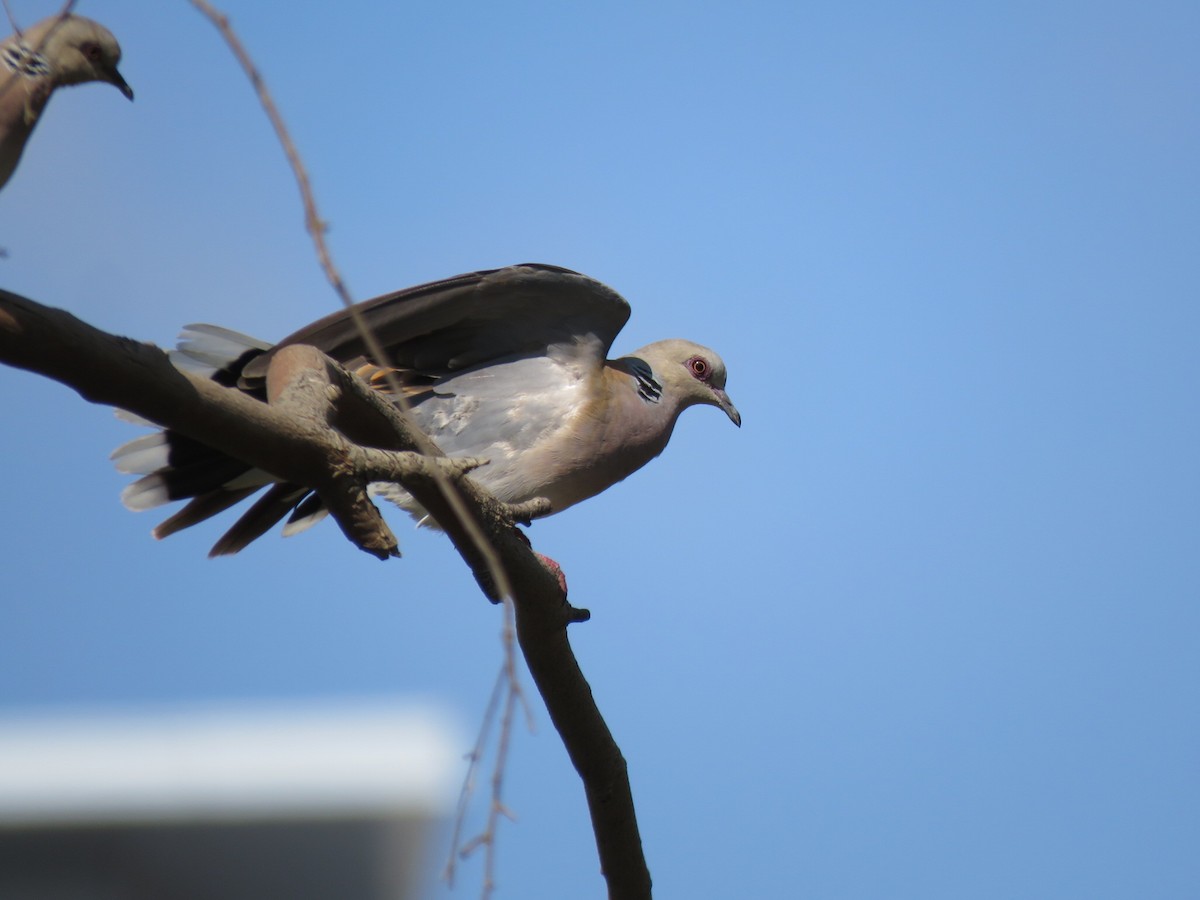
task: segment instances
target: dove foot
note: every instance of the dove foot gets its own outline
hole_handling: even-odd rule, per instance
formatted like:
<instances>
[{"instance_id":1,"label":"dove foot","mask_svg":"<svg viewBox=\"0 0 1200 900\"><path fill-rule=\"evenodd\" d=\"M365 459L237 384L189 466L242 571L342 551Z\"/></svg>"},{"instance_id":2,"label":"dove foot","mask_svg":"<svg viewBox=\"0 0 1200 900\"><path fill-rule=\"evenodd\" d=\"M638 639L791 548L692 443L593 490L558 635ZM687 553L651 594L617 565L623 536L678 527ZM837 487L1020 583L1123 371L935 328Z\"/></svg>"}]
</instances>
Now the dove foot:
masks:
<instances>
[{"instance_id":1,"label":"dove foot","mask_svg":"<svg viewBox=\"0 0 1200 900\"><path fill-rule=\"evenodd\" d=\"M535 551L534 554L548 571L556 578L565 599L568 593L568 588L565 574L561 566L553 559Z\"/></svg>"}]
</instances>

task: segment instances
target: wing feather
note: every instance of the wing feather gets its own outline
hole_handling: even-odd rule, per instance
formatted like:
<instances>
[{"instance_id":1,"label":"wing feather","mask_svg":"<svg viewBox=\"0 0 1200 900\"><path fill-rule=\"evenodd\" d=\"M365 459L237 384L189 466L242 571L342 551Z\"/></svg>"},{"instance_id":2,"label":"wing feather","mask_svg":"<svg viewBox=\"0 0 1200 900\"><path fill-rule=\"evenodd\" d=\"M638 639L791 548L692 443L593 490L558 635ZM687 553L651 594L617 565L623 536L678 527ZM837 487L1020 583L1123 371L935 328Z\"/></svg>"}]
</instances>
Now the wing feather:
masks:
<instances>
[{"instance_id":1,"label":"wing feather","mask_svg":"<svg viewBox=\"0 0 1200 900\"><path fill-rule=\"evenodd\" d=\"M616 292L597 281L567 269L541 264L526 264L476 272L395 292L359 304L357 310L386 351L389 365L434 377L492 362L543 354L552 347L574 356L576 363L599 370L616 336L630 316L629 304ZM371 358L348 310L340 310L283 339L276 347L309 343L343 363L383 364ZM249 361L242 372L242 384L247 387L263 378L272 355L271 350Z\"/></svg>"}]
</instances>

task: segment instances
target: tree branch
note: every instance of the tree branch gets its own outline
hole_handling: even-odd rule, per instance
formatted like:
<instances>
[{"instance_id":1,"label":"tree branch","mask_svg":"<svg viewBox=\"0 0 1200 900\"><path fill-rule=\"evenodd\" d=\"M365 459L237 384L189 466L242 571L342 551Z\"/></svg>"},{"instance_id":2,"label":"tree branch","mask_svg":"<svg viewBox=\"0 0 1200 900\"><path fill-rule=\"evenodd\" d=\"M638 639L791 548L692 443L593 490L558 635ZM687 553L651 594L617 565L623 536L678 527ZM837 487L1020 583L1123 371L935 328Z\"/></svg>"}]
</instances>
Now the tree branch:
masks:
<instances>
[{"instance_id":1,"label":"tree branch","mask_svg":"<svg viewBox=\"0 0 1200 900\"><path fill-rule=\"evenodd\" d=\"M541 563L513 521L547 511L535 504L512 509L479 488L465 473L479 460L448 460L387 401L314 348L296 347L280 353L268 376L268 403L175 368L159 348L101 331L68 314L0 289L0 362L41 374L74 389L87 401L126 409L289 481L316 489L351 542L381 559L395 554L396 540L365 492L368 482L397 480L438 520L490 599L497 599L487 563L468 527L456 517L439 484L448 477L461 490L463 507L486 537L512 584L519 645L553 722L584 785L609 898L650 898L651 882L642 851L625 762L602 717L568 642L566 626L587 616L568 603L556 577Z\"/></svg>"}]
</instances>

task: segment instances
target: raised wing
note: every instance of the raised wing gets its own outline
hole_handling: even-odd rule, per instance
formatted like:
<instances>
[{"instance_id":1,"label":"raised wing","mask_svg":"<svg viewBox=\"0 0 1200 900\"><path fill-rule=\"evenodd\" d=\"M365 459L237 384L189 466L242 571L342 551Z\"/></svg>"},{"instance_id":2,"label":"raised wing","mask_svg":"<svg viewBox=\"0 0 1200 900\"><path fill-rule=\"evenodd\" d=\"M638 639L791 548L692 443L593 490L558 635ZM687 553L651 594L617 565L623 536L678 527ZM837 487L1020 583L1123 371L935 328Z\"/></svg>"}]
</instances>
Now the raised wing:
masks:
<instances>
[{"instance_id":1,"label":"raised wing","mask_svg":"<svg viewBox=\"0 0 1200 900\"><path fill-rule=\"evenodd\" d=\"M574 358L580 365L600 369L616 336L630 315L629 305L619 294L599 282L568 269L542 264L526 264L476 272L399 291L357 304L356 309L384 349L390 365L434 377L497 361L546 354L552 347L561 358ZM364 363L381 365L367 350L349 310L342 309L298 331L275 345L311 344L352 369ZM264 378L273 350L251 360L242 371L242 385L248 388Z\"/></svg>"},{"instance_id":2,"label":"raised wing","mask_svg":"<svg viewBox=\"0 0 1200 900\"><path fill-rule=\"evenodd\" d=\"M504 378L512 376L512 366L500 366L494 378L471 370L495 363L513 363L522 370L521 390L510 393L540 394L593 373L598 380L611 343L630 315L627 301L603 284L567 269L537 263L472 273L395 292L357 305L367 325L385 349L388 365L395 368L410 403L433 402L431 388L448 380L480 390L505 393ZM154 530L160 538L209 518L272 483L273 477L178 433L167 431L134 440L113 453L120 470L145 476L127 487L122 497L130 508L145 509L173 500L192 498L188 504ZM199 368L218 382L264 397L266 368L276 348L292 344L311 344L386 390L381 361L371 358L348 310L338 311L290 335L274 347L215 325L188 325L176 356L180 363ZM237 552L291 512L288 531L307 527L324 515L319 499L300 486L274 483L213 548L212 555ZM460 414L452 397L437 399L451 407L439 410L449 420ZM563 366L577 370L569 376Z\"/></svg>"}]
</instances>

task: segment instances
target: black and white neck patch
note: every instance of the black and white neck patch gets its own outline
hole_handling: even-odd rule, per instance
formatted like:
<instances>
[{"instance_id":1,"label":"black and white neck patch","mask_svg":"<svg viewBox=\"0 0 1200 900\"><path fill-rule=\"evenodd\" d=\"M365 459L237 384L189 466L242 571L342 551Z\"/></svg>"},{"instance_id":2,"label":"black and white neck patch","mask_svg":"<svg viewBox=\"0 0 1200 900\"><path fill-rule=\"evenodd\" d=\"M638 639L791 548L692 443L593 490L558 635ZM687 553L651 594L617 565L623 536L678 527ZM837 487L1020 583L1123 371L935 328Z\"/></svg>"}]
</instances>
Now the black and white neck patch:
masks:
<instances>
[{"instance_id":1,"label":"black and white neck patch","mask_svg":"<svg viewBox=\"0 0 1200 900\"><path fill-rule=\"evenodd\" d=\"M628 372L635 378L638 395L644 400L654 403L660 402L662 395L662 384L655 379L652 368L643 360L636 358L629 358Z\"/></svg>"},{"instance_id":2,"label":"black and white neck patch","mask_svg":"<svg viewBox=\"0 0 1200 900\"><path fill-rule=\"evenodd\" d=\"M41 78L49 75L51 70L48 62L44 56L21 42L4 44L0 51L0 58L9 70L27 78Z\"/></svg>"}]
</instances>

